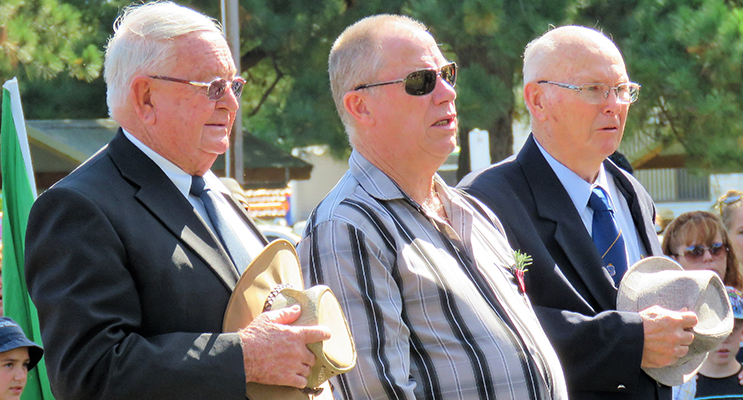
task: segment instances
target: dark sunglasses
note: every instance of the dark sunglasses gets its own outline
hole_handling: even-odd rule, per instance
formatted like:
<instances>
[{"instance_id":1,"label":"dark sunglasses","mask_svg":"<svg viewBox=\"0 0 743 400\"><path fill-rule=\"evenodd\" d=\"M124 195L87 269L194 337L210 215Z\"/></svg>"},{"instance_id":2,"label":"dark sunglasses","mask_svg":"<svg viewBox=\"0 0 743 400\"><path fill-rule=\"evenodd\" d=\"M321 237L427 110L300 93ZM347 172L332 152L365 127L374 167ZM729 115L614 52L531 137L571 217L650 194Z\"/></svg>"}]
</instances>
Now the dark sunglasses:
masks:
<instances>
[{"instance_id":1,"label":"dark sunglasses","mask_svg":"<svg viewBox=\"0 0 743 400\"><path fill-rule=\"evenodd\" d=\"M438 69L425 69L412 72L403 79L377 83L359 85L354 90L364 89L379 86L389 85L404 82L406 93L413 96L423 96L432 92L436 85L438 75L452 87L456 84L457 64L453 62Z\"/></svg>"},{"instance_id":2,"label":"dark sunglasses","mask_svg":"<svg viewBox=\"0 0 743 400\"><path fill-rule=\"evenodd\" d=\"M683 256L693 262L701 260L703 258L705 251L709 251L711 256L716 258L726 254L727 248L724 244L719 242L712 244L708 247L697 245L687 247L681 255L675 255L678 256Z\"/></svg>"},{"instance_id":3,"label":"dark sunglasses","mask_svg":"<svg viewBox=\"0 0 743 400\"><path fill-rule=\"evenodd\" d=\"M227 87L229 86L233 92L236 98L240 98L244 86L246 82L242 77L235 77L232 81L228 81L222 78L218 78L208 83L205 82L191 81L164 76L155 75L157 76L149 76L150 78L192 85L195 86L207 88L207 97L213 101L219 101L225 95Z\"/></svg>"}]
</instances>

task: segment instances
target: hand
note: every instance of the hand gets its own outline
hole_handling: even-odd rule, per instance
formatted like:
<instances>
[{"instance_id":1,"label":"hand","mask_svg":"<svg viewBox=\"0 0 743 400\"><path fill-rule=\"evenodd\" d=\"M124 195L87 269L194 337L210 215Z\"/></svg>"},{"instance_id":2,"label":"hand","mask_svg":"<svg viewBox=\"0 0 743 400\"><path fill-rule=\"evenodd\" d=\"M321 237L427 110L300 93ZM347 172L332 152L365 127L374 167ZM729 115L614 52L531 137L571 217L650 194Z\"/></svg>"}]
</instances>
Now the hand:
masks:
<instances>
[{"instance_id":1,"label":"hand","mask_svg":"<svg viewBox=\"0 0 743 400\"><path fill-rule=\"evenodd\" d=\"M641 366L647 368L661 368L672 364L688 353L689 347L695 335L690 331L698 322L697 316L693 312L684 310L680 311L669 310L659 306L654 306L644 310L639 313L643 321L644 335L644 345Z\"/></svg>"},{"instance_id":2,"label":"hand","mask_svg":"<svg viewBox=\"0 0 743 400\"><path fill-rule=\"evenodd\" d=\"M241 337L246 381L264 384L289 386L303 388L308 384L307 377L310 372L310 368L315 362L315 355L307 349L306 344L330 339L330 331L324 326L288 326L300 316L301 312L299 305L291 307L262 313L244 329L238 332Z\"/></svg>"}]
</instances>

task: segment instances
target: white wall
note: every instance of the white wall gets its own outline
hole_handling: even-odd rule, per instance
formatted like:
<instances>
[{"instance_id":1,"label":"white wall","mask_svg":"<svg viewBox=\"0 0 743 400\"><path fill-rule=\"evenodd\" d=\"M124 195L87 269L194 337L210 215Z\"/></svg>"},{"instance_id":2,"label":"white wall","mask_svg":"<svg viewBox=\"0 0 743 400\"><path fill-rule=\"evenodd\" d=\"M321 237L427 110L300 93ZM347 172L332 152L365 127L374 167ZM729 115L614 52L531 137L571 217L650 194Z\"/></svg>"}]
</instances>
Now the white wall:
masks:
<instances>
[{"instance_id":1,"label":"white wall","mask_svg":"<svg viewBox=\"0 0 743 400\"><path fill-rule=\"evenodd\" d=\"M310 180L294 180L290 181L289 186L292 190L291 204L290 208L292 219L294 223L307 219L310 214L315 207L330 191L348 169L348 165L347 160L340 161L333 158L329 153L326 146L312 146L300 149L294 149L292 154L312 164L313 168Z\"/></svg>"}]
</instances>

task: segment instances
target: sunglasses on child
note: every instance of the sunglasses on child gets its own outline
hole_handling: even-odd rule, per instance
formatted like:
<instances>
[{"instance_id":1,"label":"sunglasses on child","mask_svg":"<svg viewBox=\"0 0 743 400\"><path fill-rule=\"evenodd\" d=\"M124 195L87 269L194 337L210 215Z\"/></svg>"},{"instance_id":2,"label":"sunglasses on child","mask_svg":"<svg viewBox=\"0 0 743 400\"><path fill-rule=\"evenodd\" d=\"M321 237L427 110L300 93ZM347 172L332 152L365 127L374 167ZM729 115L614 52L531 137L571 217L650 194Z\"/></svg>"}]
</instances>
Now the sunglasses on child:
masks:
<instances>
[{"instance_id":1,"label":"sunglasses on child","mask_svg":"<svg viewBox=\"0 0 743 400\"><path fill-rule=\"evenodd\" d=\"M372 87L388 85L404 82L406 93L413 96L423 96L432 92L436 85L438 76L441 76L443 80L447 82L452 88L456 85L457 64L453 62L438 69L424 69L415 71L408 74L405 78L391 81L367 84L357 86L354 90L366 89Z\"/></svg>"},{"instance_id":2,"label":"sunglasses on child","mask_svg":"<svg viewBox=\"0 0 743 400\"><path fill-rule=\"evenodd\" d=\"M224 97L227 87L230 87L236 98L240 98L246 80L241 77L235 77L232 81L228 81L222 78L217 78L210 82L205 82L191 81L164 76L150 76L150 78L167 81L192 85L192 86L205 87L207 88L207 97L213 101L218 101Z\"/></svg>"},{"instance_id":3,"label":"sunglasses on child","mask_svg":"<svg viewBox=\"0 0 743 400\"><path fill-rule=\"evenodd\" d=\"M719 242L712 244L708 247L697 245L687 247L682 254L676 254L677 257L683 256L691 261L697 261L701 260L704 256L705 251L709 251L710 255L714 258L720 257L726 254L727 248L724 244Z\"/></svg>"}]
</instances>

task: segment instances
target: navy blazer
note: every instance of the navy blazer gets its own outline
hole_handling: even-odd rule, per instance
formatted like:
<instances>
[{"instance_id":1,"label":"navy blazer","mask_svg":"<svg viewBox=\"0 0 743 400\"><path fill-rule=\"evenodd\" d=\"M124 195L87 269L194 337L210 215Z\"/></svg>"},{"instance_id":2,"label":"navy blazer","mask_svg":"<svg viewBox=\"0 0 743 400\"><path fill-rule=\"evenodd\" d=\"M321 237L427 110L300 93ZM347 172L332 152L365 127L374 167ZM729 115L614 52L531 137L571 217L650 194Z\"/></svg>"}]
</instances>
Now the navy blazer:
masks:
<instances>
[{"instance_id":1,"label":"navy blazer","mask_svg":"<svg viewBox=\"0 0 743 400\"><path fill-rule=\"evenodd\" d=\"M511 246L533 257L533 263L526 274L526 289L537 314L561 361L567 381L571 399L671 399L670 388L660 385L640 369L644 337L642 321L638 313L616 311L616 290L595 246L567 192L530 136L520 152L506 160L466 176L458 186L491 208L504 224ZM606 169L627 201L642 244L650 255L663 255L654 227L655 209L651 198L638 181L607 159L604 163Z\"/></svg>"},{"instance_id":2,"label":"navy blazer","mask_svg":"<svg viewBox=\"0 0 743 400\"><path fill-rule=\"evenodd\" d=\"M57 400L114 399L245 399L245 379L240 339L236 333L221 334L224 311L239 276L228 256L189 202L155 163L137 148L119 131L109 144L38 198L31 211L26 238L26 277L30 294L38 310L47 366L53 394ZM248 225L265 241L242 208L233 201Z\"/></svg>"}]
</instances>

